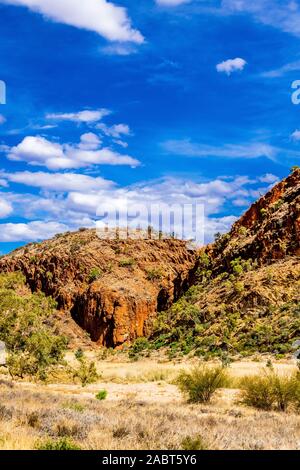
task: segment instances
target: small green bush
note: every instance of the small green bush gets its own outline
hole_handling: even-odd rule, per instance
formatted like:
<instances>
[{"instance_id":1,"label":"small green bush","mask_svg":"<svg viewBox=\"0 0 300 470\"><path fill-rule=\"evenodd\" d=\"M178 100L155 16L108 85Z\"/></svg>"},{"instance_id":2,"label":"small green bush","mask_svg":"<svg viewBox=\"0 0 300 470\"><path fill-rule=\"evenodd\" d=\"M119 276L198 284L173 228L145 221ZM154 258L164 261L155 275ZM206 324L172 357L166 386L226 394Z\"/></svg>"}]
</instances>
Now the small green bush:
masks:
<instances>
[{"instance_id":1,"label":"small green bush","mask_svg":"<svg viewBox=\"0 0 300 470\"><path fill-rule=\"evenodd\" d=\"M84 353L82 349L80 347L75 353L75 358L78 360L82 359L84 357Z\"/></svg>"},{"instance_id":2,"label":"small green bush","mask_svg":"<svg viewBox=\"0 0 300 470\"><path fill-rule=\"evenodd\" d=\"M41 442L36 445L36 449L38 450L53 451L65 451L67 450L72 451L77 450L81 450L81 448L71 440L67 438L64 437L57 440L55 440L49 439L43 442Z\"/></svg>"},{"instance_id":3,"label":"small green bush","mask_svg":"<svg viewBox=\"0 0 300 470\"><path fill-rule=\"evenodd\" d=\"M192 436L188 436L182 440L181 446L182 450L189 451L195 451L208 450L208 448L206 444L203 440L201 436L191 437Z\"/></svg>"},{"instance_id":4,"label":"small green bush","mask_svg":"<svg viewBox=\"0 0 300 470\"><path fill-rule=\"evenodd\" d=\"M100 401L102 401L106 399L108 394L109 393L105 390L100 390L96 395L96 399Z\"/></svg>"},{"instance_id":5,"label":"small green bush","mask_svg":"<svg viewBox=\"0 0 300 470\"><path fill-rule=\"evenodd\" d=\"M293 404L294 404L297 399L300 383L296 375L289 377L283 376L281 377L273 373L272 384L274 397L276 409L283 412L287 411L288 407Z\"/></svg>"},{"instance_id":6,"label":"small green bush","mask_svg":"<svg viewBox=\"0 0 300 470\"><path fill-rule=\"evenodd\" d=\"M131 348L132 352L136 354L140 353L146 349L150 348L150 344L147 338L143 337L139 337L134 343Z\"/></svg>"},{"instance_id":7,"label":"small green bush","mask_svg":"<svg viewBox=\"0 0 300 470\"><path fill-rule=\"evenodd\" d=\"M162 273L161 269L157 269L153 268L155 269L150 269L146 271L146 274L147 280L151 281L160 280L162 279Z\"/></svg>"},{"instance_id":8,"label":"small green bush","mask_svg":"<svg viewBox=\"0 0 300 470\"><path fill-rule=\"evenodd\" d=\"M300 381L297 373L289 377L285 376L281 376L277 374L272 369L269 371L265 371L262 376L246 377L241 381L241 400L243 404L264 410L269 410L273 409L284 412L287 411L290 406L295 405L297 406L298 397L300 396Z\"/></svg>"},{"instance_id":9,"label":"small green bush","mask_svg":"<svg viewBox=\"0 0 300 470\"><path fill-rule=\"evenodd\" d=\"M210 401L217 389L224 388L228 383L228 376L225 367L217 367L211 368L207 366L196 366L189 372L182 371L177 380L177 384L182 393L188 396L189 401L195 403L206 403Z\"/></svg>"},{"instance_id":10,"label":"small green bush","mask_svg":"<svg viewBox=\"0 0 300 470\"><path fill-rule=\"evenodd\" d=\"M99 268L92 268L90 272L88 278L90 283L91 283L97 280L101 277L103 273L102 272Z\"/></svg>"},{"instance_id":11,"label":"small green bush","mask_svg":"<svg viewBox=\"0 0 300 470\"><path fill-rule=\"evenodd\" d=\"M240 384L241 388L241 403L258 409L267 411L272 409L274 402L274 397L268 374L262 376L246 377L242 379Z\"/></svg>"},{"instance_id":12,"label":"small green bush","mask_svg":"<svg viewBox=\"0 0 300 470\"><path fill-rule=\"evenodd\" d=\"M99 377L96 368L95 363L93 362L88 361L85 357L81 357L83 358L78 359L79 364L79 368L73 372L73 379L74 379L78 378L81 383L82 387L84 387L90 384L97 382L97 381Z\"/></svg>"},{"instance_id":13,"label":"small green bush","mask_svg":"<svg viewBox=\"0 0 300 470\"><path fill-rule=\"evenodd\" d=\"M132 268L136 263L136 261L134 259L130 258L128 259L126 259L120 260L119 265L121 267L125 267Z\"/></svg>"}]
</instances>

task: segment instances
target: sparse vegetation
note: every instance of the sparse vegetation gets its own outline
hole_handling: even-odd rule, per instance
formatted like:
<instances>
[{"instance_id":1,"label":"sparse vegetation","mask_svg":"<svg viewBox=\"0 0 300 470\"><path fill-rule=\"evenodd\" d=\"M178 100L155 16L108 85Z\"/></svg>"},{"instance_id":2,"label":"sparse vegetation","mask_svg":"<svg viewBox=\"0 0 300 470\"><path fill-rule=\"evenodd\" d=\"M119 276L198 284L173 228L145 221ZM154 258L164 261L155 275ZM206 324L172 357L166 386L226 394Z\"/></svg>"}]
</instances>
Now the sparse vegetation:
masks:
<instances>
[{"instance_id":1,"label":"sparse vegetation","mask_svg":"<svg viewBox=\"0 0 300 470\"><path fill-rule=\"evenodd\" d=\"M169 347L169 358L192 353L205 359L220 357L225 353L229 355L239 354L247 356L257 353L272 353L278 356L293 352L293 343L299 337L300 329L300 319L298 301L298 290L297 286L300 281L300 265L290 259L279 266L270 266L258 268L255 260L242 260L236 257L231 266L232 272L221 274L208 282L203 282L193 287L183 296L166 312L160 313L154 325L154 333L151 338L150 348L157 349L164 347Z\"/></svg>"},{"instance_id":2,"label":"sparse vegetation","mask_svg":"<svg viewBox=\"0 0 300 470\"><path fill-rule=\"evenodd\" d=\"M64 354L67 344L66 338L53 334L49 325L49 320L53 313L55 306L55 302L49 298L40 293L31 294L25 287L25 280L21 274L17 273L0 275L0 340L5 342L8 353L7 364L9 372L12 377L24 378L26 376L33 376L43 380L45 379L50 368L62 363Z\"/></svg>"},{"instance_id":3,"label":"sparse vegetation","mask_svg":"<svg viewBox=\"0 0 300 470\"><path fill-rule=\"evenodd\" d=\"M103 274L103 272L98 268L93 268L90 272L88 278L89 282L91 283L96 281L96 280L100 279Z\"/></svg>"},{"instance_id":4,"label":"sparse vegetation","mask_svg":"<svg viewBox=\"0 0 300 470\"><path fill-rule=\"evenodd\" d=\"M188 437L184 438L181 444L182 450L189 451L199 451L208 450L208 447L201 436L192 437L190 436L186 436Z\"/></svg>"},{"instance_id":5,"label":"sparse vegetation","mask_svg":"<svg viewBox=\"0 0 300 470\"><path fill-rule=\"evenodd\" d=\"M108 394L109 393L105 390L100 390L96 395L96 399L100 401L102 401L106 399Z\"/></svg>"},{"instance_id":6,"label":"sparse vegetation","mask_svg":"<svg viewBox=\"0 0 300 470\"><path fill-rule=\"evenodd\" d=\"M289 407L297 404L300 388L300 381L297 374L290 376L280 376L271 369L269 371L265 371L262 375L244 378L241 382L241 389L242 387L241 397L242 403L254 407L258 409L267 410L275 409L282 412L287 411Z\"/></svg>"},{"instance_id":7,"label":"sparse vegetation","mask_svg":"<svg viewBox=\"0 0 300 470\"><path fill-rule=\"evenodd\" d=\"M96 366L94 361L90 361L84 357L84 355L79 358L80 359L77 358L79 365L77 369L73 371L73 378L79 380L83 388L90 384L94 383L98 380L99 376L97 372Z\"/></svg>"},{"instance_id":8,"label":"sparse vegetation","mask_svg":"<svg viewBox=\"0 0 300 470\"><path fill-rule=\"evenodd\" d=\"M151 367L148 359L134 364L124 361L125 355L119 364L114 361L101 364L101 369L105 375L106 390L114 399L98 402L95 398L94 385L83 391L80 386L72 385L54 384L50 387L33 385L22 382L13 383L9 380L0 378L1 405L0 410L0 449L39 449L43 450L108 449L171 449L194 450L219 449L296 449L300 438L300 415L294 402L287 407L288 413L274 413L278 406L275 401L270 413L250 406L247 410L239 401L239 393L235 388L239 386L239 378L244 371L255 370L260 371L260 364L252 361L233 363L227 372L234 382L228 384L232 389L219 389L215 400L199 405L182 401L174 384L174 379L183 366L190 373L189 362L177 363L162 362L158 368L153 358ZM274 371L281 376L293 377L296 372L291 362L278 363L274 358L273 363ZM112 372L112 368L119 373L124 380L113 382L107 376ZM150 418L146 421L140 418L145 415ZM212 368L216 365L208 364L204 367ZM129 371L138 375L129 377ZM167 383L161 379L168 377Z\"/></svg>"},{"instance_id":9,"label":"sparse vegetation","mask_svg":"<svg viewBox=\"0 0 300 470\"><path fill-rule=\"evenodd\" d=\"M146 276L148 280L153 281L157 281L162 279L162 273L161 269L158 269L154 268L152 269L148 269L146 272Z\"/></svg>"},{"instance_id":10,"label":"sparse vegetation","mask_svg":"<svg viewBox=\"0 0 300 470\"><path fill-rule=\"evenodd\" d=\"M221 367L216 367L212 368L205 366L199 366L194 367L190 372L183 371L179 376L177 380L177 383L181 392L187 396L190 402L197 403L206 403L210 401L216 391L217 390L225 387L228 382L228 377L225 368Z\"/></svg>"},{"instance_id":11,"label":"sparse vegetation","mask_svg":"<svg viewBox=\"0 0 300 470\"><path fill-rule=\"evenodd\" d=\"M67 438L63 437L64 438L56 439L58 440L49 439L43 442L40 442L36 444L36 448L37 450L48 451L68 451L81 450L81 448L71 440Z\"/></svg>"},{"instance_id":12,"label":"sparse vegetation","mask_svg":"<svg viewBox=\"0 0 300 470\"><path fill-rule=\"evenodd\" d=\"M136 262L133 258L129 258L127 259L123 259L119 261L119 265L120 267L129 268L133 268L135 266Z\"/></svg>"}]
</instances>

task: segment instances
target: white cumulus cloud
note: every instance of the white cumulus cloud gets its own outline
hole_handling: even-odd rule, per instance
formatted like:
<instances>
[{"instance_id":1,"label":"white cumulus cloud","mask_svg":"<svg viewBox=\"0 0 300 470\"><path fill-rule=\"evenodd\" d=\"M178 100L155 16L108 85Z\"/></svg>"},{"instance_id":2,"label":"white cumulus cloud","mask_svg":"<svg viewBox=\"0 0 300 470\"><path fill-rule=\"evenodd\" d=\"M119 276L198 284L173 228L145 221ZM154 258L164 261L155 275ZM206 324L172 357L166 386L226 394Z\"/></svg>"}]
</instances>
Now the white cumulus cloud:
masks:
<instances>
[{"instance_id":1,"label":"white cumulus cloud","mask_svg":"<svg viewBox=\"0 0 300 470\"><path fill-rule=\"evenodd\" d=\"M216 68L218 72L222 73L226 73L227 75L231 75L233 72L242 71L246 65L247 63L244 59L240 58L236 58L234 59L230 59L217 64Z\"/></svg>"},{"instance_id":2,"label":"white cumulus cloud","mask_svg":"<svg viewBox=\"0 0 300 470\"><path fill-rule=\"evenodd\" d=\"M131 135L131 131L128 125L126 124L117 124L110 127L106 126L104 123L100 123L95 126L105 134L105 135L116 138L119 138L123 136L129 136Z\"/></svg>"},{"instance_id":3,"label":"white cumulus cloud","mask_svg":"<svg viewBox=\"0 0 300 470\"><path fill-rule=\"evenodd\" d=\"M7 201L4 199L0 197L0 218L4 218L8 216L12 213L13 209L11 204Z\"/></svg>"},{"instance_id":4,"label":"white cumulus cloud","mask_svg":"<svg viewBox=\"0 0 300 470\"><path fill-rule=\"evenodd\" d=\"M85 123L85 124L98 122L104 117L112 113L110 110L104 109L100 109L98 110L85 110L77 112L71 113L50 113L46 115L46 119L60 121L69 121L79 123Z\"/></svg>"},{"instance_id":5,"label":"white cumulus cloud","mask_svg":"<svg viewBox=\"0 0 300 470\"><path fill-rule=\"evenodd\" d=\"M50 20L83 29L95 32L107 39L111 41L130 42L139 44L143 43L144 39L141 33L132 27L131 21L125 7L117 6L113 3L106 0L0 0L1 4L2 3L26 7L33 11L41 14Z\"/></svg>"},{"instance_id":6,"label":"white cumulus cloud","mask_svg":"<svg viewBox=\"0 0 300 470\"><path fill-rule=\"evenodd\" d=\"M77 145L63 144L52 142L41 136L27 136L17 145L11 148L6 149L8 159L15 161L24 161L31 165L44 166L52 170L56 170L71 169L87 167L94 165L127 165L133 167L137 167L140 163L138 160L128 155L123 155L106 147L95 149L95 140L93 140L93 149L82 148L86 143L87 135L83 134L81 142Z\"/></svg>"},{"instance_id":7,"label":"white cumulus cloud","mask_svg":"<svg viewBox=\"0 0 300 470\"><path fill-rule=\"evenodd\" d=\"M72 173L59 173L33 172L26 171L22 172L10 173L1 172L0 175L3 179L10 182L22 184L27 186L40 188L44 190L59 192L80 191L97 191L110 188L114 186L113 182L100 177L92 177L87 175Z\"/></svg>"},{"instance_id":8,"label":"white cumulus cloud","mask_svg":"<svg viewBox=\"0 0 300 470\"><path fill-rule=\"evenodd\" d=\"M95 134L91 132L90 133L86 133L82 135L80 139L81 141L79 145L79 148L86 150L93 150L98 149L101 144L101 142L100 137Z\"/></svg>"},{"instance_id":9,"label":"white cumulus cloud","mask_svg":"<svg viewBox=\"0 0 300 470\"><path fill-rule=\"evenodd\" d=\"M298 130L296 130L291 134L291 138L296 141L299 141L300 139L300 130L296 129Z\"/></svg>"},{"instance_id":10,"label":"white cumulus cloud","mask_svg":"<svg viewBox=\"0 0 300 470\"><path fill-rule=\"evenodd\" d=\"M27 223L14 223L0 224L0 242L11 242L41 240L48 239L54 236L55 234L64 232L68 230L68 226L60 223L51 221L47 222L41 220Z\"/></svg>"}]
</instances>

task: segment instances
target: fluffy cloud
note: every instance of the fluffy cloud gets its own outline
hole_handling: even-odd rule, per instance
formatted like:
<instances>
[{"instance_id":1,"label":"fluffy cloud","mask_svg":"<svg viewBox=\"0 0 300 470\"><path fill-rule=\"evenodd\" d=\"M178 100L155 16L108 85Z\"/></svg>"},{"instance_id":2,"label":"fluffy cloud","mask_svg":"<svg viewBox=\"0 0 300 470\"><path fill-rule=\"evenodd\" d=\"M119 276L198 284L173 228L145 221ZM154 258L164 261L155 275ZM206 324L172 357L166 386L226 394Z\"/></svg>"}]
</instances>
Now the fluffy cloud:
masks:
<instances>
[{"instance_id":1,"label":"fluffy cloud","mask_svg":"<svg viewBox=\"0 0 300 470\"><path fill-rule=\"evenodd\" d=\"M53 21L65 24L95 32L107 39L111 41L132 42L139 44L143 43L144 39L141 33L137 30L132 28L131 22L128 16L127 11L124 7L117 6L106 0L25 0L0 0L3 3L19 6L27 7L31 10L39 13Z\"/></svg>"},{"instance_id":2,"label":"fluffy cloud","mask_svg":"<svg viewBox=\"0 0 300 470\"><path fill-rule=\"evenodd\" d=\"M18 241L26 242L34 240L42 240L47 239L53 237L56 233L64 232L68 230L68 226L60 223L54 222L36 221L28 223L15 223L0 224L0 242L20 242Z\"/></svg>"},{"instance_id":3,"label":"fluffy cloud","mask_svg":"<svg viewBox=\"0 0 300 470\"><path fill-rule=\"evenodd\" d=\"M52 142L40 136L26 136L21 143L9 149L6 149L8 158L13 161L25 161L31 165L44 166L52 170L80 168L95 165L127 165L134 167L139 166L139 161L128 155L122 155L108 148L96 149L93 150L84 148L81 146L87 143L87 135L84 134L79 145L60 144ZM93 138L93 149L95 144L95 138ZM91 144L91 134L88 138Z\"/></svg>"},{"instance_id":4,"label":"fluffy cloud","mask_svg":"<svg viewBox=\"0 0 300 470\"><path fill-rule=\"evenodd\" d=\"M234 144L226 144L222 146L217 146L207 145L199 143L195 143L189 140L171 140L163 143L162 146L168 152L172 154L194 157L209 157L234 158L253 158L266 157L270 159L274 159L278 153L278 149L268 144L262 143Z\"/></svg>"},{"instance_id":5,"label":"fluffy cloud","mask_svg":"<svg viewBox=\"0 0 300 470\"><path fill-rule=\"evenodd\" d=\"M235 215L219 216L225 209L230 213L230 208L241 207L255 199L259 194L268 191L268 186L257 188L258 184L264 180L268 183L276 178L274 175L264 175L259 179L251 180L247 177L225 178L220 178L210 181L197 182L175 178L167 178L160 180L141 183L126 187L119 187L110 182L84 175L74 174L48 174L43 172L33 173L27 172L9 173L1 172L0 177L11 183L21 183L29 186L41 188L45 192L40 195L30 194L5 193L5 200L14 207L14 216L29 220L27 224L2 224L2 241L25 241L46 238L53 235L56 231L74 230L81 226L93 227L97 219L97 213L103 205L112 204L117 208L143 203L148 206L152 204L189 204L193 203L202 204L205 210L204 228L205 234L205 242L210 242L215 232L225 232L236 219ZM30 222L39 220L44 219L45 230L40 222Z\"/></svg>"},{"instance_id":6,"label":"fluffy cloud","mask_svg":"<svg viewBox=\"0 0 300 470\"><path fill-rule=\"evenodd\" d=\"M226 73L229 77L233 72L242 71L246 65L247 63L244 59L240 58L236 58L234 59L230 59L217 64L216 68L218 72L222 73Z\"/></svg>"},{"instance_id":7,"label":"fluffy cloud","mask_svg":"<svg viewBox=\"0 0 300 470\"><path fill-rule=\"evenodd\" d=\"M276 176L272 174L268 173L268 174L262 176L258 178L260 182L265 183L274 184L279 181L279 178Z\"/></svg>"},{"instance_id":8,"label":"fluffy cloud","mask_svg":"<svg viewBox=\"0 0 300 470\"><path fill-rule=\"evenodd\" d=\"M0 198L0 218L5 218L11 214L13 210L12 205L7 201L1 197Z\"/></svg>"},{"instance_id":9,"label":"fluffy cloud","mask_svg":"<svg viewBox=\"0 0 300 470\"><path fill-rule=\"evenodd\" d=\"M98 149L101 144L102 143L100 139L96 134L92 133L86 133L81 136L80 141L79 148L80 148L84 150L94 150Z\"/></svg>"},{"instance_id":10,"label":"fluffy cloud","mask_svg":"<svg viewBox=\"0 0 300 470\"><path fill-rule=\"evenodd\" d=\"M115 138L119 138L123 136L130 136L131 132L129 126L125 124L120 124L114 125L110 127L107 126L103 123L99 123L101 124L97 124L96 128L100 130L107 136L113 137Z\"/></svg>"},{"instance_id":11,"label":"fluffy cloud","mask_svg":"<svg viewBox=\"0 0 300 470\"><path fill-rule=\"evenodd\" d=\"M98 110L84 110L79 112L71 113L51 113L46 115L46 118L50 120L63 121L69 121L79 123L86 123L84 124L94 123L100 121L104 117L112 113L110 110L104 109L100 109Z\"/></svg>"},{"instance_id":12,"label":"fluffy cloud","mask_svg":"<svg viewBox=\"0 0 300 470\"><path fill-rule=\"evenodd\" d=\"M296 141L299 141L300 139L300 130L296 130L291 134L291 138Z\"/></svg>"},{"instance_id":13,"label":"fluffy cloud","mask_svg":"<svg viewBox=\"0 0 300 470\"><path fill-rule=\"evenodd\" d=\"M98 191L102 189L107 189L113 187L114 185L113 181L106 180L100 177L91 177L91 176L73 173L57 173L35 172L30 172L26 171L24 172L8 173L2 172L0 175L3 179L10 182L22 184L28 186L40 188L44 190L48 190L58 192L81 191Z\"/></svg>"}]
</instances>

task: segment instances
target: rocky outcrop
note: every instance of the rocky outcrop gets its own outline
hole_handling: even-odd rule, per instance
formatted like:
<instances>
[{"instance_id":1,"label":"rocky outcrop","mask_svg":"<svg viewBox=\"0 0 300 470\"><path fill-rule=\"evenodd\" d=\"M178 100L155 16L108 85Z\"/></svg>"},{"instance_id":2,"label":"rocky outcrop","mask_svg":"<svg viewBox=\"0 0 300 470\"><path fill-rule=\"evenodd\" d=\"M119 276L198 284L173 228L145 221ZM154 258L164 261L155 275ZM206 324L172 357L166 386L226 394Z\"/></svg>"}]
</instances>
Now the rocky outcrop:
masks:
<instances>
[{"instance_id":1,"label":"rocky outcrop","mask_svg":"<svg viewBox=\"0 0 300 470\"><path fill-rule=\"evenodd\" d=\"M92 342L109 347L120 347L140 336L147 335L150 331L150 325L157 312L168 309L193 282L197 266L197 257L195 252L188 249L186 243L178 240L100 240L94 230L82 230L78 232L58 235L53 239L37 244L30 244L0 259L0 272L21 271L32 291L40 290L56 299L59 310L70 313L77 324L91 335Z\"/></svg>"},{"instance_id":2,"label":"rocky outcrop","mask_svg":"<svg viewBox=\"0 0 300 470\"><path fill-rule=\"evenodd\" d=\"M300 169L297 169L287 178L278 184L263 197L250 207L248 211L234 224L230 233L219 238L214 245L207 247L206 251L210 256L217 271L221 271L229 267L232 260L238 258L256 260L259 266L269 264L276 260L281 260L288 256L300 255Z\"/></svg>"}]
</instances>

